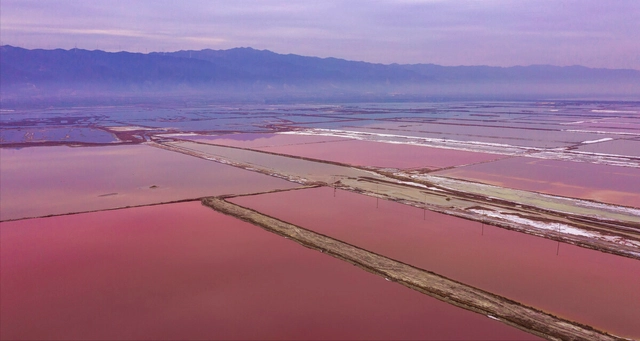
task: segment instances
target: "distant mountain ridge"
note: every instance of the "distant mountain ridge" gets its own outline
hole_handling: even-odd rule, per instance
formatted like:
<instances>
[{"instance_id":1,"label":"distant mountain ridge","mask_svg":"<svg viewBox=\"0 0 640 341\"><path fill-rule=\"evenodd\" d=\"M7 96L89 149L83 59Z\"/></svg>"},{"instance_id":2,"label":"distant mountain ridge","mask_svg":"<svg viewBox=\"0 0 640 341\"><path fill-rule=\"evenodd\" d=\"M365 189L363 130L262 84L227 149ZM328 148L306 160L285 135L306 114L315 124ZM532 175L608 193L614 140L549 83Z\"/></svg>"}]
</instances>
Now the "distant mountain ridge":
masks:
<instances>
[{"instance_id":1,"label":"distant mountain ridge","mask_svg":"<svg viewBox=\"0 0 640 341\"><path fill-rule=\"evenodd\" d=\"M29 93L64 89L68 91L155 91L216 89L222 91L236 92L241 91L291 93L401 93L488 92L528 92L527 88L548 93L571 88L575 92L583 88L585 93L599 91L597 87L606 86L602 91L625 91L632 94L640 89L640 71L627 69L597 69L580 66L563 67L542 65L504 67L474 66L442 66L431 64L379 64L331 58L308 57L290 54L279 54L266 50L257 50L250 48L237 48L226 50L211 50L143 53L91 51L79 49L31 50L5 45L0 47L0 82L2 93Z\"/></svg>"}]
</instances>

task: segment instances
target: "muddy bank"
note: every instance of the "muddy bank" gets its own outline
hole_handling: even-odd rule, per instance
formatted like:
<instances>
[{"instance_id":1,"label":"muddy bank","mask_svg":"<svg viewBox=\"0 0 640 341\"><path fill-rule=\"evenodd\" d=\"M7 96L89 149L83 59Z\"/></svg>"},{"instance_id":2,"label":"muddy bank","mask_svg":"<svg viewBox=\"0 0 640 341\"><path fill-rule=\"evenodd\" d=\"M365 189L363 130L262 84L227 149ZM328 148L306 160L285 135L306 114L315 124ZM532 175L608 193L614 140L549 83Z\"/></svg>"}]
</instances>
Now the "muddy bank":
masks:
<instances>
[{"instance_id":1,"label":"muddy bank","mask_svg":"<svg viewBox=\"0 0 640 341\"><path fill-rule=\"evenodd\" d=\"M277 177L305 185L330 185L334 187L398 202L434 211L538 236L636 259L640 259L640 253L637 246L632 245L638 240L637 233L624 222L619 220L621 214L598 209L596 215L606 218L607 225L599 224L599 219L582 215L583 208L576 209L565 205L561 211L554 209L555 204L546 205L539 199L535 206L491 197L480 194L448 188L439 184L421 180L381 170L373 170L347 166L331 162L311 161L303 158L271 154L266 152L210 145L204 145L191 142L165 142L149 144L153 146ZM566 224L579 229L598 231L601 237L575 235L536 227L537 222ZM485 211L494 211L509 215L526 215L532 224L515 223L498 217L489 216L472 211L479 208ZM586 220L588 224L575 218Z\"/></svg>"},{"instance_id":2,"label":"muddy bank","mask_svg":"<svg viewBox=\"0 0 640 341\"><path fill-rule=\"evenodd\" d=\"M485 315L538 336L553 340L578 340L582 339L599 340L620 340L620 339L582 324L562 319L507 299L449 279L445 277L402 263L334 239L276 219L243 207L235 205L218 198L212 197L203 199L203 204L223 213L259 226L267 230L293 240L304 246L320 251L353 264L365 270L454 305Z\"/></svg>"}]
</instances>

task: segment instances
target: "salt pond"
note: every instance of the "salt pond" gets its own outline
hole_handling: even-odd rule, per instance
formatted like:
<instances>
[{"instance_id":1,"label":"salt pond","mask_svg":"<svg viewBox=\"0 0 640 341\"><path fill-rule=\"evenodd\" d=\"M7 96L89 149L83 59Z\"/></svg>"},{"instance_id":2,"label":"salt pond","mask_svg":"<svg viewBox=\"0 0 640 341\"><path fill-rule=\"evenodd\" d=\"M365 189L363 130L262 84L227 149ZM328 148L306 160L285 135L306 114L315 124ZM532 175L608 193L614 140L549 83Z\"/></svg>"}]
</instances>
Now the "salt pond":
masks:
<instances>
[{"instance_id":1,"label":"salt pond","mask_svg":"<svg viewBox=\"0 0 640 341\"><path fill-rule=\"evenodd\" d=\"M557 256L557 242L495 227L450 216L348 192L338 191L335 196L329 187L234 198L230 201L268 215L329 236L368 250L445 276L464 283L523 303L565 318L590 325L617 335L639 338L640 328L637 323L640 303L640 261L626 258L561 243Z\"/></svg>"},{"instance_id":2,"label":"salt pond","mask_svg":"<svg viewBox=\"0 0 640 341\"><path fill-rule=\"evenodd\" d=\"M197 158L144 145L129 146L89 147L33 147L17 149L0 148L0 195L2 202L0 209L1 220L132 206L231 193L250 193L283 188L294 188L296 184L268 176Z\"/></svg>"},{"instance_id":3,"label":"salt pond","mask_svg":"<svg viewBox=\"0 0 640 341\"><path fill-rule=\"evenodd\" d=\"M484 316L455 307L361 270L349 264L300 245L237 219L220 214L196 202L188 202L0 223L1 319L0 338L5 339L353 339L428 339L529 340L537 338Z\"/></svg>"},{"instance_id":4,"label":"salt pond","mask_svg":"<svg viewBox=\"0 0 640 341\"><path fill-rule=\"evenodd\" d=\"M454 178L475 181L499 186L563 196L593 200L608 203L636 207L640 207L640 197L637 192L640 187L640 168L623 167L577 162L538 159L522 157L520 158L513 158L441 171L433 174Z\"/></svg>"}]
</instances>

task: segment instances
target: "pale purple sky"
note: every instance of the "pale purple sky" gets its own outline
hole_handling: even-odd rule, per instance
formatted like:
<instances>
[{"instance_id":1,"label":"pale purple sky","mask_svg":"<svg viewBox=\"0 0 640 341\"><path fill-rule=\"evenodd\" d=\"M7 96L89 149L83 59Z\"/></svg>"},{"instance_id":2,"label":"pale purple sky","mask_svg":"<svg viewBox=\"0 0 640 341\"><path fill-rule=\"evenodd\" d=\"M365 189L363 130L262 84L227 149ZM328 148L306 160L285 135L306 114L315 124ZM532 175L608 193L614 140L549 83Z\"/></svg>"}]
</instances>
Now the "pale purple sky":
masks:
<instances>
[{"instance_id":1,"label":"pale purple sky","mask_svg":"<svg viewBox=\"0 0 640 341\"><path fill-rule=\"evenodd\" d=\"M236 0L202 1L94 0L90 1L52 0L1 0L0 5L0 43L30 48L78 48L114 51L122 50L138 52L171 51L190 49L248 47L271 50L275 52L385 63L432 63L444 65L481 65L504 66L541 64L640 69L640 0L465 0L295 1L265 0L243 1Z\"/></svg>"}]
</instances>

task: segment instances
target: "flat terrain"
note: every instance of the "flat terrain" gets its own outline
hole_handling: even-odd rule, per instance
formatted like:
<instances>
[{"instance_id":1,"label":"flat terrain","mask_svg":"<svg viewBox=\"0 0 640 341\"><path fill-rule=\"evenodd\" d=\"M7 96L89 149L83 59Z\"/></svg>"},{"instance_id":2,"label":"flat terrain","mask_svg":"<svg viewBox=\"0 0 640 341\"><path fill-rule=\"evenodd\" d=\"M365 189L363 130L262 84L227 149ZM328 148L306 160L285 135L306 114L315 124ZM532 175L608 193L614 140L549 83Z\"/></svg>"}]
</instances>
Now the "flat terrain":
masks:
<instances>
[{"instance_id":1,"label":"flat terrain","mask_svg":"<svg viewBox=\"0 0 640 341\"><path fill-rule=\"evenodd\" d=\"M458 339L535 340L533 336L480 315L457 308L385 280L333 258L305 248L243 221L215 212L197 202L190 202L1 223L1 291L2 339L299 339L307 338L338 339Z\"/></svg>"},{"instance_id":2,"label":"flat terrain","mask_svg":"<svg viewBox=\"0 0 640 341\"><path fill-rule=\"evenodd\" d=\"M503 298L425 271L410 266L367 251L328 237L318 234L235 205L231 205L217 198L205 198L202 203L222 212L256 224L276 233L288 237L308 247L320 250L338 258L383 276L387 279L397 281L413 289L426 293L443 301L483 314L495 320L499 320L545 338L572 339L585 339L614 340L611 336L581 325L552 316Z\"/></svg>"},{"instance_id":3,"label":"flat terrain","mask_svg":"<svg viewBox=\"0 0 640 341\"><path fill-rule=\"evenodd\" d=\"M455 168L434 173L434 175L486 183L502 187L518 189L560 196L592 200L594 201L633 207L640 207L640 200L636 189L640 187L640 175L636 168L571 162L530 158L510 158L494 162Z\"/></svg>"},{"instance_id":4,"label":"flat terrain","mask_svg":"<svg viewBox=\"0 0 640 341\"><path fill-rule=\"evenodd\" d=\"M331 188L324 187L231 198L228 201L289 223L399 261L449 278L571 320L582 322L618 335L640 335L640 329L634 316L640 301L637 285L640 281L640 261L565 244L559 245L554 241L464 219L396 203L340 190L334 196ZM612 282L617 283L615 291L607 290Z\"/></svg>"},{"instance_id":5,"label":"flat terrain","mask_svg":"<svg viewBox=\"0 0 640 341\"><path fill-rule=\"evenodd\" d=\"M0 195L3 201L0 210L1 220L15 219L76 212L82 212L152 204L232 193L252 193L258 191L294 188L298 185L283 180L184 155L142 145L80 147L54 146L34 147L18 149L1 149L0 178Z\"/></svg>"},{"instance_id":6,"label":"flat terrain","mask_svg":"<svg viewBox=\"0 0 640 341\"><path fill-rule=\"evenodd\" d=\"M184 136L176 136L178 138L217 145L237 147L306 158L369 167L407 169L425 169L432 170L495 160L506 157L500 155L417 146L376 142L362 141L351 139L316 136L281 134L232 134L228 135L202 137Z\"/></svg>"},{"instance_id":7,"label":"flat terrain","mask_svg":"<svg viewBox=\"0 0 640 341\"><path fill-rule=\"evenodd\" d=\"M357 338L374 339L637 339L640 248L640 159L635 148L640 140L640 103L583 101L473 102L244 105L177 102L174 106L128 105L34 109L3 108L0 114L0 214L2 290L1 339L265 339ZM203 201L225 216L199 204Z\"/></svg>"}]
</instances>

